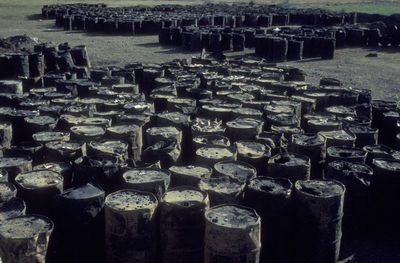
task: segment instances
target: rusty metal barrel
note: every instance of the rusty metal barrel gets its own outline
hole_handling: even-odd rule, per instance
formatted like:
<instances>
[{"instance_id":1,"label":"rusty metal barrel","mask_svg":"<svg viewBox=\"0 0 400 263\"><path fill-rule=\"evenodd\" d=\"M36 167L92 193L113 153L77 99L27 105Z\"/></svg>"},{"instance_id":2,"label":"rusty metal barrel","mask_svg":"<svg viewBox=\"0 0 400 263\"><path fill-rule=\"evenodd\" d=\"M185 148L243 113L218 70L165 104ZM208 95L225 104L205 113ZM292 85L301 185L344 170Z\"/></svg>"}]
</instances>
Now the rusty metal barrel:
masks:
<instances>
[{"instance_id":1,"label":"rusty metal barrel","mask_svg":"<svg viewBox=\"0 0 400 263\"><path fill-rule=\"evenodd\" d=\"M122 177L124 182L125 188L133 189L142 191L151 192L160 200L169 187L171 179L171 172L167 170L155 168L134 168L123 173Z\"/></svg>"},{"instance_id":2,"label":"rusty metal barrel","mask_svg":"<svg viewBox=\"0 0 400 263\"><path fill-rule=\"evenodd\" d=\"M192 262L203 263L204 234L205 224L204 214L209 207L209 201L207 193L195 188L187 187L176 187L168 191L164 194L163 199L160 203L160 240L161 262L167 263L172 262L182 263L187 262Z\"/></svg>"},{"instance_id":3,"label":"rusty metal barrel","mask_svg":"<svg viewBox=\"0 0 400 263\"><path fill-rule=\"evenodd\" d=\"M6 219L0 226L0 256L3 261L8 263L28 263L32 262L41 263L45 263L46 261L47 248L49 240L53 230L54 225L52 221L46 217L39 215L28 215L26 216L22 216Z\"/></svg>"},{"instance_id":4,"label":"rusty metal barrel","mask_svg":"<svg viewBox=\"0 0 400 263\"><path fill-rule=\"evenodd\" d=\"M297 180L309 180L310 178L311 163L309 157L305 155L293 153L281 153L271 157L268 162L268 176L273 177L279 177L288 178L294 184Z\"/></svg>"},{"instance_id":5,"label":"rusty metal barrel","mask_svg":"<svg viewBox=\"0 0 400 263\"><path fill-rule=\"evenodd\" d=\"M22 198L26 202L27 206L27 213L35 213L45 215L51 217L52 215L52 199L54 196L63 192L63 180L62 176L58 173L50 170L38 170L34 171L21 173L15 177L16 186L18 193L18 197Z\"/></svg>"},{"instance_id":6,"label":"rusty metal barrel","mask_svg":"<svg viewBox=\"0 0 400 263\"><path fill-rule=\"evenodd\" d=\"M126 262L151 263L156 262L157 256L157 214L158 200L152 193L133 190L129 189L125 189L109 194L105 200L105 239L106 257L108 263Z\"/></svg>"},{"instance_id":7,"label":"rusty metal barrel","mask_svg":"<svg viewBox=\"0 0 400 263\"><path fill-rule=\"evenodd\" d=\"M336 263L339 257L342 231L342 223L345 186L337 181L331 180L314 180L308 181L300 180L295 183L293 196L294 200L295 214L294 218L295 222L294 227L294 255L297 262L318 263L324 262L329 263Z\"/></svg>"},{"instance_id":8,"label":"rusty metal barrel","mask_svg":"<svg viewBox=\"0 0 400 263\"><path fill-rule=\"evenodd\" d=\"M261 262L266 262L270 261L275 262L286 262L290 259L290 255L292 227L292 218L293 210L291 197L293 184L287 178L274 178L261 176L251 180L245 192L244 204L255 209L262 219L261 236L262 247L261 248Z\"/></svg>"},{"instance_id":9,"label":"rusty metal barrel","mask_svg":"<svg viewBox=\"0 0 400 263\"><path fill-rule=\"evenodd\" d=\"M261 219L254 209L238 205L232 205L226 204L210 208L205 214L206 223L204 251L204 263L223 263L227 262L238 263L256 263L260 262L261 237Z\"/></svg>"},{"instance_id":10,"label":"rusty metal barrel","mask_svg":"<svg viewBox=\"0 0 400 263\"><path fill-rule=\"evenodd\" d=\"M211 206L214 206L228 203L241 204L243 199L244 190L246 186L246 182L240 181L238 179L232 178L228 176L224 176L221 177L202 178L199 183L198 187L209 194Z\"/></svg>"},{"instance_id":11,"label":"rusty metal barrel","mask_svg":"<svg viewBox=\"0 0 400 263\"><path fill-rule=\"evenodd\" d=\"M316 134L292 134L288 147L289 151L294 153L301 154L305 155L309 157L311 162L311 179L323 178L323 168L324 162L326 155L326 141L324 137L320 135Z\"/></svg>"},{"instance_id":12,"label":"rusty metal barrel","mask_svg":"<svg viewBox=\"0 0 400 263\"><path fill-rule=\"evenodd\" d=\"M366 228L370 222L371 194L371 182L373 178L373 169L365 164L337 160L327 164L326 178L336 180L344 184L346 188L346 192L344 204L343 230L344 236L351 237L361 233L366 230Z\"/></svg>"}]
</instances>

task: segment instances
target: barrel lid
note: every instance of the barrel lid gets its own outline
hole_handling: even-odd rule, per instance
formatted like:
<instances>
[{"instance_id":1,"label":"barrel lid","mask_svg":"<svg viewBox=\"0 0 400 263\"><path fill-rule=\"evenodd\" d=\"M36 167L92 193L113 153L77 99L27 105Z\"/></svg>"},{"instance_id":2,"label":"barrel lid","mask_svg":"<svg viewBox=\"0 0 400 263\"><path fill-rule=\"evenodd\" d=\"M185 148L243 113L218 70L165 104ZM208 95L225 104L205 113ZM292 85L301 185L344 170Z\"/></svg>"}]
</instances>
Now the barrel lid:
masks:
<instances>
[{"instance_id":1,"label":"barrel lid","mask_svg":"<svg viewBox=\"0 0 400 263\"><path fill-rule=\"evenodd\" d=\"M39 132L32 135L32 138L36 141L42 142L51 141L68 141L69 139L69 132L60 132L52 131L49 131L45 132Z\"/></svg>"},{"instance_id":2,"label":"barrel lid","mask_svg":"<svg viewBox=\"0 0 400 263\"><path fill-rule=\"evenodd\" d=\"M140 126L136 124L130 123L121 123L119 124L111 126L113 127L108 127L107 130L108 131L119 134L122 134L131 132L135 132L139 130L140 128Z\"/></svg>"},{"instance_id":3,"label":"barrel lid","mask_svg":"<svg viewBox=\"0 0 400 263\"><path fill-rule=\"evenodd\" d=\"M84 143L76 141L53 141L46 143L45 146L50 149L63 150L68 150L75 151L81 149Z\"/></svg>"},{"instance_id":4,"label":"barrel lid","mask_svg":"<svg viewBox=\"0 0 400 263\"><path fill-rule=\"evenodd\" d=\"M213 145L230 146L230 143L228 138L224 136L216 134L209 134L205 135L202 135L194 137L193 140L196 143L203 145Z\"/></svg>"},{"instance_id":5,"label":"barrel lid","mask_svg":"<svg viewBox=\"0 0 400 263\"><path fill-rule=\"evenodd\" d=\"M106 197L105 202L106 206L113 209L121 211L131 211L139 209L148 209L155 208L158 203L157 199L152 193L133 190L131 189L125 189L110 194Z\"/></svg>"},{"instance_id":6,"label":"barrel lid","mask_svg":"<svg viewBox=\"0 0 400 263\"><path fill-rule=\"evenodd\" d=\"M269 104L271 105L266 105L263 110L269 113L282 114L286 113L287 114L293 114L295 110L293 106L289 105L279 105Z\"/></svg>"},{"instance_id":7,"label":"barrel lid","mask_svg":"<svg viewBox=\"0 0 400 263\"><path fill-rule=\"evenodd\" d=\"M199 183L199 188L204 191L212 191L218 193L225 194L229 194L236 193L242 190L245 186L245 182L242 182L236 179L232 178L228 176L221 176L223 177L218 177L202 178Z\"/></svg>"},{"instance_id":8,"label":"barrel lid","mask_svg":"<svg viewBox=\"0 0 400 263\"><path fill-rule=\"evenodd\" d=\"M93 117L91 118L87 118L83 120L80 124L81 125L94 125L96 126L100 125L105 126L110 126L111 122L110 120L106 118L97 117Z\"/></svg>"},{"instance_id":9,"label":"barrel lid","mask_svg":"<svg viewBox=\"0 0 400 263\"><path fill-rule=\"evenodd\" d=\"M262 191L268 193L275 194L279 194L290 195L293 184L291 183L289 179L285 178L274 178L262 176L255 178L251 180L248 186L249 189L253 189L258 191Z\"/></svg>"},{"instance_id":10,"label":"barrel lid","mask_svg":"<svg viewBox=\"0 0 400 263\"><path fill-rule=\"evenodd\" d=\"M363 174L372 176L373 172L372 168L366 164L350 162L341 160L337 160L332 162L328 163L328 167L330 167L338 171L339 171L345 175L358 174Z\"/></svg>"},{"instance_id":11,"label":"barrel lid","mask_svg":"<svg viewBox=\"0 0 400 263\"><path fill-rule=\"evenodd\" d=\"M44 163L33 167L33 170L50 170L61 174L62 172L66 170L71 170L72 172L72 165L69 163L65 162L53 162L51 163Z\"/></svg>"},{"instance_id":12,"label":"barrel lid","mask_svg":"<svg viewBox=\"0 0 400 263\"><path fill-rule=\"evenodd\" d=\"M322 145L325 143L325 139L322 135L318 134L293 134L291 137L291 142L294 144L304 146L313 146Z\"/></svg>"},{"instance_id":13,"label":"barrel lid","mask_svg":"<svg viewBox=\"0 0 400 263\"><path fill-rule=\"evenodd\" d=\"M50 187L55 186L63 182L63 179L59 173L49 170L37 170L31 172L21 173L16 176L15 181L18 185L26 189L33 189Z\"/></svg>"},{"instance_id":14,"label":"barrel lid","mask_svg":"<svg viewBox=\"0 0 400 263\"><path fill-rule=\"evenodd\" d=\"M168 120L174 123L182 124L186 124L186 126L189 122L189 116L185 114L178 112L162 112L157 115L158 118L160 118Z\"/></svg>"},{"instance_id":15,"label":"barrel lid","mask_svg":"<svg viewBox=\"0 0 400 263\"><path fill-rule=\"evenodd\" d=\"M170 176L170 172L168 170L152 168L137 168L130 170L126 171L123 175L124 180L128 183L135 184L146 183L158 181L162 181L166 180L171 177Z\"/></svg>"},{"instance_id":16,"label":"barrel lid","mask_svg":"<svg viewBox=\"0 0 400 263\"><path fill-rule=\"evenodd\" d=\"M262 121L251 118L245 118L239 117L232 121L227 122L227 127L234 128L243 129L247 129L257 127L263 124L263 122Z\"/></svg>"},{"instance_id":17,"label":"barrel lid","mask_svg":"<svg viewBox=\"0 0 400 263\"><path fill-rule=\"evenodd\" d=\"M326 118L315 119L313 118L308 120L308 124L317 125L335 125L340 125L341 123L341 122L334 120Z\"/></svg>"},{"instance_id":18,"label":"barrel lid","mask_svg":"<svg viewBox=\"0 0 400 263\"><path fill-rule=\"evenodd\" d=\"M61 114L60 117L60 119L65 121L71 124L78 125L83 121L86 117L82 115L78 116L69 114Z\"/></svg>"},{"instance_id":19,"label":"barrel lid","mask_svg":"<svg viewBox=\"0 0 400 263\"><path fill-rule=\"evenodd\" d=\"M250 158L257 158L263 156L270 156L271 152L271 149L267 146L261 143L253 141L236 141L234 144L239 154Z\"/></svg>"},{"instance_id":20,"label":"barrel lid","mask_svg":"<svg viewBox=\"0 0 400 263\"><path fill-rule=\"evenodd\" d=\"M98 126L92 125L82 125L78 126L74 126L70 128L71 132L81 135L88 136L96 136L103 135L105 132L104 128Z\"/></svg>"},{"instance_id":21,"label":"barrel lid","mask_svg":"<svg viewBox=\"0 0 400 263\"><path fill-rule=\"evenodd\" d=\"M400 171L400 161L398 160L393 159L375 158L377 159L373 159L373 165L382 169L384 169L392 171L396 171L396 172Z\"/></svg>"},{"instance_id":22,"label":"barrel lid","mask_svg":"<svg viewBox=\"0 0 400 263\"><path fill-rule=\"evenodd\" d=\"M347 157L366 156L367 154L367 152L361 149L353 147L341 146L331 146L327 148L327 154L331 156L336 156L344 158Z\"/></svg>"},{"instance_id":23,"label":"barrel lid","mask_svg":"<svg viewBox=\"0 0 400 263\"><path fill-rule=\"evenodd\" d=\"M206 145L196 150L196 155L201 156L205 158L218 160L219 159L228 158L232 157L235 153L235 149L231 147L226 146L212 145Z\"/></svg>"},{"instance_id":24,"label":"barrel lid","mask_svg":"<svg viewBox=\"0 0 400 263\"><path fill-rule=\"evenodd\" d=\"M67 189L61 194L62 198L67 199L79 200L88 199L104 196L104 192L100 187L96 186L91 183L87 183L87 184L80 186L72 188Z\"/></svg>"},{"instance_id":25,"label":"barrel lid","mask_svg":"<svg viewBox=\"0 0 400 263\"><path fill-rule=\"evenodd\" d=\"M30 162L33 160L27 155L16 155L14 156L6 156L0 157L0 168L4 168L18 166L24 165L28 162Z\"/></svg>"},{"instance_id":26,"label":"barrel lid","mask_svg":"<svg viewBox=\"0 0 400 263\"><path fill-rule=\"evenodd\" d=\"M261 117L263 112L257 109L246 107L242 107L240 108L236 108L231 111L234 113L236 113L244 115L259 116Z\"/></svg>"},{"instance_id":27,"label":"barrel lid","mask_svg":"<svg viewBox=\"0 0 400 263\"><path fill-rule=\"evenodd\" d=\"M273 156L268 160L268 164L275 164L279 165L279 164L287 166L289 166L308 165L310 162L310 158L306 156L301 154L291 153L280 153Z\"/></svg>"},{"instance_id":28,"label":"barrel lid","mask_svg":"<svg viewBox=\"0 0 400 263\"><path fill-rule=\"evenodd\" d=\"M167 126L165 127L152 127L146 130L146 133L153 136L160 136L166 138L170 138L175 136L181 132L176 128L172 126Z\"/></svg>"},{"instance_id":29,"label":"barrel lid","mask_svg":"<svg viewBox=\"0 0 400 263\"><path fill-rule=\"evenodd\" d=\"M207 202L208 194L200 190L194 188L184 187L178 187L169 190L164 194L163 198L163 202L176 204L186 206L191 206L191 204Z\"/></svg>"},{"instance_id":30,"label":"barrel lid","mask_svg":"<svg viewBox=\"0 0 400 263\"><path fill-rule=\"evenodd\" d=\"M352 133L347 132L344 130L338 130L334 131L325 131L319 132L317 133L323 136L328 139L332 139L349 140L354 140L356 139L355 135L351 134Z\"/></svg>"},{"instance_id":31,"label":"barrel lid","mask_svg":"<svg viewBox=\"0 0 400 263\"><path fill-rule=\"evenodd\" d=\"M229 176L239 180L240 181L245 182L250 180L257 175L257 170L251 165L244 162L238 161L223 161L216 163L214 166L215 171L221 174Z\"/></svg>"},{"instance_id":32,"label":"barrel lid","mask_svg":"<svg viewBox=\"0 0 400 263\"><path fill-rule=\"evenodd\" d=\"M89 146L95 149L99 150L103 152L112 153L122 154L127 150L128 146L129 145L125 142L117 140L104 140L100 141L91 141L89 144Z\"/></svg>"},{"instance_id":33,"label":"barrel lid","mask_svg":"<svg viewBox=\"0 0 400 263\"><path fill-rule=\"evenodd\" d=\"M208 221L216 225L229 228L245 228L256 225L260 221L260 217L258 215L255 210L247 207L236 205L220 205L212 208L206 211L205 216Z\"/></svg>"},{"instance_id":34,"label":"barrel lid","mask_svg":"<svg viewBox=\"0 0 400 263\"><path fill-rule=\"evenodd\" d=\"M215 132L224 132L225 128L222 124L222 121L217 120L213 120L202 118L196 118L193 123L191 127L192 130L196 131L205 132L210 132L208 133Z\"/></svg>"},{"instance_id":35,"label":"barrel lid","mask_svg":"<svg viewBox=\"0 0 400 263\"><path fill-rule=\"evenodd\" d=\"M212 168L205 165L199 166L198 164L197 166L193 165L188 165L186 166L171 166L169 169L172 173L185 175L192 176L198 178L209 177L212 172Z\"/></svg>"},{"instance_id":36,"label":"barrel lid","mask_svg":"<svg viewBox=\"0 0 400 263\"><path fill-rule=\"evenodd\" d=\"M336 105L338 106L334 106L326 107L325 110L326 111L330 113L341 115L354 116L356 115L356 113L355 109L341 105Z\"/></svg>"},{"instance_id":37,"label":"barrel lid","mask_svg":"<svg viewBox=\"0 0 400 263\"><path fill-rule=\"evenodd\" d=\"M25 239L32 238L44 233L47 233L53 229L53 222L49 218L39 215L28 215L26 216L22 216L6 219L0 226L0 234L3 238L8 239Z\"/></svg>"},{"instance_id":38,"label":"barrel lid","mask_svg":"<svg viewBox=\"0 0 400 263\"><path fill-rule=\"evenodd\" d=\"M118 163L119 160L116 156L108 154L94 154L96 155L85 156L77 158L74 162L75 165L79 165L93 167L115 167Z\"/></svg>"},{"instance_id":39,"label":"barrel lid","mask_svg":"<svg viewBox=\"0 0 400 263\"><path fill-rule=\"evenodd\" d=\"M307 180L309 181L302 180L298 180L295 184L295 189L305 195L314 197L315 198L327 198L344 195L345 189L344 185L334 180Z\"/></svg>"},{"instance_id":40,"label":"barrel lid","mask_svg":"<svg viewBox=\"0 0 400 263\"><path fill-rule=\"evenodd\" d=\"M202 109L204 109L214 112L231 112L232 110L232 108L222 107L217 105L213 105L207 104L202 106Z\"/></svg>"},{"instance_id":41,"label":"barrel lid","mask_svg":"<svg viewBox=\"0 0 400 263\"><path fill-rule=\"evenodd\" d=\"M369 152L367 153L378 154L386 154L390 155L390 154L394 153L394 150L391 148L385 145L381 144L376 144L378 145L367 145L363 147L363 150Z\"/></svg>"},{"instance_id":42,"label":"barrel lid","mask_svg":"<svg viewBox=\"0 0 400 263\"><path fill-rule=\"evenodd\" d=\"M24 215L26 209L26 205L22 199L16 198L15 197L11 199L6 201L0 202L0 222L9 218L11 218L19 216Z\"/></svg>"}]
</instances>

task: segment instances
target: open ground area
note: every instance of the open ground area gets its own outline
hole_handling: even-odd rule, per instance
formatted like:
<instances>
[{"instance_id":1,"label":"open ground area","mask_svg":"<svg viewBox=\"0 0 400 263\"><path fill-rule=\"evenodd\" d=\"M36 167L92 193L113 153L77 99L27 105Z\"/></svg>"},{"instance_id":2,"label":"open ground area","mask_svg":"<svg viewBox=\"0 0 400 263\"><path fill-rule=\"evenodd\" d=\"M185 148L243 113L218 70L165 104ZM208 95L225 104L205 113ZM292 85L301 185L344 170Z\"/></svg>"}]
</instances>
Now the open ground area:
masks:
<instances>
[{"instance_id":1,"label":"open ground area","mask_svg":"<svg viewBox=\"0 0 400 263\"><path fill-rule=\"evenodd\" d=\"M177 58L189 58L193 55L199 55L185 52L175 47L163 47L158 44L158 36L117 36L97 34L90 34L78 31L66 32L59 28L55 27L54 20L41 20L40 15L42 4L67 3L74 3L80 1L42 1L4 0L0 2L0 38L16 35L21 35L25 34L39 39L44 42L49 41L56 43L67 42L73 45L85 44L88 48L90 57L94 66L109 65L116 65L120 66L137 61L148 63L165 62ZM334 60L323 60L292 62L287 64L298 66L308 74L308 80L317 84L321 77L332 77L340 79L347 86L371 89L375 99L390 99L397 98L399 87L398 80L400 60L399 48L380 48L373 50L356 48L352 49L337 49ZM142 4L152 5L157 4L191 4L199 2L159 1L102 1L111 6L124 6ZM321 6L325 1L303 0L297 1L286 1L286 4L301 6ZM389 3L387 8L380 7L376 10L387 14L398 10L400 4ZM336 3L346 3L362 2L362 6L368 6L370 11L372 6L365 4L371 1L359 1L343 0ZM331 5L327 8L350 10L351 5ZM365 57L372 52L378 53L378 57ZM95 3L98 1L84 1L90 3ZM249 49L246 53L255 52ZM281 3L277 1L271 3ZM241 55L237 53L232 55Z\"/></svg>"}]
</instances>

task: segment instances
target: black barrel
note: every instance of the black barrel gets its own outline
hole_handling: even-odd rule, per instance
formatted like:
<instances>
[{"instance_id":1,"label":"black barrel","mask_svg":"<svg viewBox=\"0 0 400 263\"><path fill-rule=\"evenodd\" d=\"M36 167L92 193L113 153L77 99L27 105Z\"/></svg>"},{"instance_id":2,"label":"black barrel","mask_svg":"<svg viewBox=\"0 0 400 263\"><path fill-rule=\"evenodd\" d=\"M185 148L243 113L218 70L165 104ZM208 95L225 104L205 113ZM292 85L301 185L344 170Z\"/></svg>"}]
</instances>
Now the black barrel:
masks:
<instances>
[{"instance_id":1,"label":"black barrel","mask_svg":"<svg viewBox=\"0 0 400 263\"><path fill-rule=\"evenodd\" d=\"M268 176L276 178L277 177L286 178L290 180L290 181L294 183L298 180L310 180L310 175L311 165L310 158L306 155L294 153L281 153L271 157L268 161Z\"/></svg>"},{"instance_id":2,"label":"black barrel","mask_svg":"<svg viewBox=\"0 0 400 263\"><path fill-rule=\"evenodd\" d=\"M337 263L339 255L342 233L341 229L342 223L345 186L337 181L325 180L318 180L304 181L300 180L295 183L293 197L294 197L295 215L294 219L295 223L294 227L295 231L294 242L294 254L297 262L318 263L324 262L329 263Z\"/></svg>"},{"instance_id":3,"label":"black barrel","mask_svg":"<svg viewBox=\"0 0 400 263\"><path fill-rule=\"evenodd\" d=\"M55 262L60 262L64 263L71 262L83 263L92 261L99 262L104 262L104 211L103 213L105 194L101 188L90 183L78 187L67 189L61 194L55 197L54 203L55 215L55 222L56 226L54 240L56 253Z\"/></svg>"},{"instance_id":4,"label":"black barrel","mask_svg":"<svg viewBox=\"0 0 400 263\"><path fill-rule=\"evenodd\" d=\"M267 162L271 155L271 147L266 144L261 142L251 141L245 141L237 141L233 144L237 150L237 157L238 161L245 162L253 166L257 169L257 174L265 174L267 170Z\"/></svg>"},{"instance_id":5,"label":"black barrel","mask_svg":"<svg viewBox=\"0 0 400 263\"><path fill-rule=\"evenodd\" d=\"M293 134L289 142L288 149L291 152L305 155L309 157L311 161L311 179L323 178L323 171L324 163L326 155L326 139L322 135L314 134Z\"/></svg>"},{"instance_id":6,"label":"black barrel","mask_svg":"<svg viewBox=\"0 0 400 263\"><path fill-rule=\"evenodd\" d=\"M49 170L37 170L29 172L21 173L16 176L15 180L16 186L18 190L18 196L26 202L27 208L27 212L30 214L40 214L45 215L49 217L53 217L52 210L52 199L54 196L63 192L63 177L59 173Z\"/></svg>"},{"instance_id":7,"label":"black barrel","mask_svg":"<svg viewBox=\"0 0 400 263\"><path fill-rule=\"evenodd\" d=\"M371 212L371 182L373 178L373 170L368 165L343 161L334 161L327 164L326 178L337 180L346 186L346 192L344 204L343 230L345 237L352 237L358 234L362 234L370 222Z\"/></svg>"},{"instance_id":8,"label":"black barrel","mask_svg":"<svg viewBox=\"0 0 400 263\"><path fill-rule=\"evenodd\" d=\"M261 219L254 209L237 205L221 205L209 209L205 214L206 223L204 253L204 263L242 262L252 262L256 263L260 262L261 236Z\"/></svg>"},{"instance_id":9,"label":"black barrel","mask_svg":"<svg viewBox=\"0 0 400 263\"><path fill-rule=\"evenodd\" d=\"M205 224L204 214L209 207L209 199L207 193L195 188L185 187L178 187L169 190L165 193L160 204L160 238L161 262L169 263L170 262L194 262L203 263L204 236Z\"/></svg>"},{"instance_id":10,"label":"black barrel","mask_svg":"<svg viewBox=\"0 0 400 263\"><path fill-rule=\"evenodd\" d=\"M96 155L78 157L73 163L74 167L74 178L73 182L76 186L85 184L89 182L95 183L100 185L107 193L112 191L116 189L120 186L121 182L120 173L119 175L120 168L120 164L117 156L109 155L105 155L98 154Z\"/></svg>"},{"instance_id":11,"label":"black barrel","mask_svg":"<svg viewBox=\"0 0 400 263\"><path fill-rule=\"evenodd\" d=\"M78 46L77 46L71 49L71 54L74 61L75 65L79 66L83 66L90 67L91 65L86 48L86 46L82 45Z\"/></svg>"},{"instance_id":12,"label":"black barrel","mask_svg":"<svg viewBox=\"0 0 400 263\"><path fill-rule=\"evenodd\" d=\"M291 241L292 227L292 221L293 211L291 195L292 193L292 184L287 178L274 178L261 176L251 180L245 192L244 202L246 205L255 209L262 219L261 223L261 241L262 245L260 262L266 262L270 261L277 262L287 262L290 258L292 239Z\"/></svg>"},{"instance_id":13,"label":"black barrel","mask_svg":"<svg viewBox=\"0 0 400 263\"><path fill-rule=\"evenodd\" d=\"M287 39L275 38L273 40L273 51L272 60L275 62L283 62L287 60L288 46L288 41Z\"/></svg>"},{"instance_id":14,"label":"black barrel","mask_svg":"<svg viewBox=\"0 0 400 263\"><path fill-rule=\"evenodd\" d=\"M45 144L44 156L46 161L71 162L80 157L86 155L86 143L77 141L52 141Z\"/></svg>"},{"instance_id":15,"label":"black barrel","mask_svg":"<svg viewBox=\"0 0 400 263\"><path fill-rule=\"evenodd\" d=\"M108 195L105 200L105 247L107 262L135 262L152 263L156 262L157 256L157 213L158 201L156 197L151 193L132 190L121 190Z\"/></svg>"},{"instance_id":16,"label":"black barrel","mask_svg":"<svg viewBox=\"0 0 400 263\"><path fill-rule=\"evenodd\" d=\"M287 56L287 60L301 60L303 59L303 55L304 41L290 40L288 42L288 49Z\"/></svg>"}]
</instances>

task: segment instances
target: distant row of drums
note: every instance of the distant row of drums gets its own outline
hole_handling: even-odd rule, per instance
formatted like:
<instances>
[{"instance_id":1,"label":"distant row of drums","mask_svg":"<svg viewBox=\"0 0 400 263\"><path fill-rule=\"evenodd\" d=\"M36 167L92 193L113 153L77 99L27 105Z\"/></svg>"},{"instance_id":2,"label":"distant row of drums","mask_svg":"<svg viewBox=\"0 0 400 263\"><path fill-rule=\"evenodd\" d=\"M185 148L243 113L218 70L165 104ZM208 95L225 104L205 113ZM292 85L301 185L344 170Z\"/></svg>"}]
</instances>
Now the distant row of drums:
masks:
<instances>
[{"instance_id":1,"label":"distant row of drums","mask_svg":"<svg viewBox=\"0 0 400 263\"><path fill-rule=\"evenodd\" d=\"M62 27L66 30L85 30L89 32L98 32L120 34L158 34L156 30L162 27L177 26L189 26L252 27L250 28L291 25L307 25L326 26L339 25L347 23L355 25L357 18L356 14L334 13L320 10L274 9L264 5L264 9L250 6L199 5L195 6L175 6L172 8L163 8L166 6L158 6L148 9L144 9L140 7L111 8L95 5L77 5L57 5L43 6L42 11L43 18L52 19L56 19L56 25Z\"/></svg>"}]
</instances>

